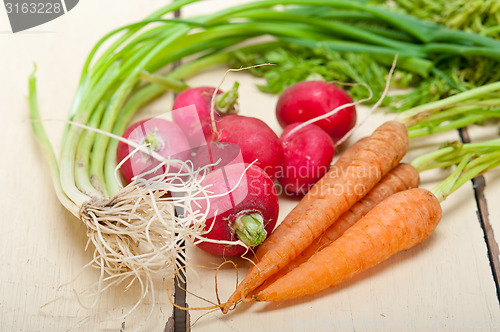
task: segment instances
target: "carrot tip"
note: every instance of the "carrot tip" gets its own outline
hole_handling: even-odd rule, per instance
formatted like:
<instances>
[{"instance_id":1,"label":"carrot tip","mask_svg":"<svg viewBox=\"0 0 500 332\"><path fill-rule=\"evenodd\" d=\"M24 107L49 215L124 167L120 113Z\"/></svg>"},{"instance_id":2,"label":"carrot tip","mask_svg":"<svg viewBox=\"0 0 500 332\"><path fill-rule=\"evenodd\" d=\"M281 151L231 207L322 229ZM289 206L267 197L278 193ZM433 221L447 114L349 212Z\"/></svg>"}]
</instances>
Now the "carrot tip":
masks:
<instances>
[{"instance_id":1,"label":"carrot tip","mask_svg":"<svg viewBox=\"0 0 500 332\"><path fill-rule=\"evenodd\" d=\"M228 301L228 302L221 304L221 309L223 314L227 314L230 310L234 310L235 309L237 304L231 301Z\"/></svg>"}]
</instances>

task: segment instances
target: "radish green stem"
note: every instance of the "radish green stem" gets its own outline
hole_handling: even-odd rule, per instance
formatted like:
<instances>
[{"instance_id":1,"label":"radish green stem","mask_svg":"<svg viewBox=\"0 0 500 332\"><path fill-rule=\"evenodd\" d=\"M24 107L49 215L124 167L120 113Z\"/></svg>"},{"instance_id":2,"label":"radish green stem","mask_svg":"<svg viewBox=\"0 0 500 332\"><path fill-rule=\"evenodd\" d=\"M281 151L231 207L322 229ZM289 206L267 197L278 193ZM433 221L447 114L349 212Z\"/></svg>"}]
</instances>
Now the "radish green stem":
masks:
<instances>
[{"instance_id":1,"label":"radish green stem","mask_svg":"<svg viewBox=\"0 0 500 332\"><path fill-rule=\"evenodd\" d=\"M203 20L212 23L217 22L224 18L247 10L271 7L275 5L289 4L326 6L334 8L349 9L357 10L368 13L394 26L426 43L442 40L451 41L466 41L475 45L479 45L492 48L500 48L500 42L490 38L485 37L477 38L475 34L458 31L452 31L443 28L439 25L421 21L411 16L403 14L388 11L362 2L356 1L326 0L290 0L286 1L272 0L260 1L233 7L207 17ZM452 51L459 51L458 47Z\"/></svg>"},{"instance_id":2,"label":"radish green stem","mask_svg":"<svg viewBox=\"0 0 500 332\"><path fill-rule=\"evenodd\" d=\"M310 48L325 48L330 50L339 51L359 52L385 55L393 55L397 54L401 56L413 58L419 56L419 54L407 49L400 49L396 50L392 48L367 44L358 42L339 40L310 39L287 37L289 36L281 36L280 39ZM413 68L412 72L428 74L425 70L427 68L425 67L419 69Z\"/></svg>"},{"instance_id":3,"label":"radish green stem","mask_svg":"<svg viewBox=\"0 0 500 332\"><path fill-rule=\"evenodd\" d=\"M129 30L117 40L109 47L104 52L94 66L97 67L115 51L121 46L135 33L148 24L153 22L169 12L173 12L186 5L197 1L199 0L178 0L157 10L142 21L121 27L109 33L99 41L92 50L87 59L82 74L82 78L86 74L90 66L92 59L104 42L114 35L124 30Z\"/></svg>"},{"instance_id":4,"label":"radish green stem","mask_svg":"<svg viewBox=\"0 0 500 332\"><path fill-rule=\"evenodd\" d=\"M250 247L254 247L261 244L267 237L267 233L264 227L264 223L262 215L259 213L253 213L251 214L247 214L237 217L234 223L234 229L235 233L240 240L246 245Z\"/></svg>"},{"instance_id":5,"label":"radish green stem","mask_svg":"<svg viewBox=\"0 0 500 332\"><path fill-rule=\"evenodd\" d=\"M238 99L239 95L238 93L239 83L235 82L232 88L224 93L220 94L215 97L215 104L217 109L219 113L225 114L229 114L234 113L238 103Z\"/></svg>"}]
</instances>

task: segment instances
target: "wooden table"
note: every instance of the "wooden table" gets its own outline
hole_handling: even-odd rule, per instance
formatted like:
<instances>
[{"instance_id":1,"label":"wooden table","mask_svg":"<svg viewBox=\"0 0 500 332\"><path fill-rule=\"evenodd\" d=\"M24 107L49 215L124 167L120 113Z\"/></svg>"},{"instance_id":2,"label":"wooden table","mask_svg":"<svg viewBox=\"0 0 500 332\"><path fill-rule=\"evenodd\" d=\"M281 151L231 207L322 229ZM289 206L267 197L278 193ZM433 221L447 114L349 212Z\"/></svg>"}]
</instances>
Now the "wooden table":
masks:
<instances>
[{"instance_id":1,"label":"wooden table","mask_svg":"<svg viewBox=\"0 0 500 332\"><path fill-rule=\"evenodd\" d=\"M149 331L170 330L173 312L166 289L166 276L157 282L155 305L149 299L127 318L120 318L136 301L139 293L137 287L125 292L119 286L104 293L94 309L86 309L79 305L72 289L82 292L98 279L97 270L81 268L91 260L91 251L84 250L87 239L85 227L60 205L53 191L49 170L31 131L26 101L28 76L37 63L40 109L51 140L58 152L63 128L85 57L97 39L114 28L140 19L166 2L157 0L129 2L85 0L69 13L53 21L25 32L11 34L4 9L0 9L0 108L3 119L0 123L3 138L1 167L3 183L0 193L3 263L0 274L0 325L4 331L127 331L138 328L153 307L152 315L142 330ZM499 260L495 233L500 234L500 171L496 170L457 191L443 204L444 216L433 236L420 246L396 256L341 286L314 296L286 303L242 305L226 316L217 311L201 317L204 312L190 310L189 317L193 331L326 331L422 331L437 330L500 331L500 311L498 294ZM206 302L191 293L215 302L214 269L222 260L190 247L187 252L190 264L207 266L188 270L186 301L190 307L208 306ZM282 131L273 115L276 97L259 92L254 84L261 82L249 73L230 73L223 85L227 90L235 80L240 82L241 114L263 118L278 134ZM413 140L406 161L434 148L438 142L460 139L457 131L448 134ZM227 7L227 1L213 0L189 6L180 13L183 18ZM234 270L226 265L219 274L220 298L225 300L234 289L235 277ZM226 68L217 68L204 72L187 82L192 85L218 85ZM172 108L173 94L167 94L142 111L141 118L159 114ZM356 133L350 142L369 133L390 116L379 110ZM486 129L474 127L464 134L472 141L495 137L497 128ZM422 187L431 188L447 175L446 171L422 172ZM281 197L280 202L280 221L298 201ZM244 275L248 262L237 260L240 276ZM183 318L177 311L176 320L179 325ZM367 110L361 107L359 113L361 119ZM82 297L82 303L89 305L90 299ZM183 297L177 288L177 298Z\"/></svg>"}]
</instances>

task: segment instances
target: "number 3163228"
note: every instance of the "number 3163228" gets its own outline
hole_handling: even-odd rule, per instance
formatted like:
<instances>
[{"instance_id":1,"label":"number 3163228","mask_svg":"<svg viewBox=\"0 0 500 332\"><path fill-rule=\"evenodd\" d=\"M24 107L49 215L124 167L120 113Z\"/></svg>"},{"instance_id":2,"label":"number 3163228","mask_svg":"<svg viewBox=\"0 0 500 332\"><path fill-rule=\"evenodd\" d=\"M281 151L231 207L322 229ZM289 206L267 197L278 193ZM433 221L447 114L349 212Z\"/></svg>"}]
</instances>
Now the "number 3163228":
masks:
<instances>
[{"instance_id":1,"label":"number 3163228","mask_svg":"<svg viewBox=\"0 0 500 332\"><path fill-rule=\"evenodd\" d=\"M33 14L60 14L63 10L61 3L40 2L36 2L14 3L6 2L5 5L8 14L14 13L19 14L21 13L26 14L30 13Z\"/></svg>"}]
</instances>

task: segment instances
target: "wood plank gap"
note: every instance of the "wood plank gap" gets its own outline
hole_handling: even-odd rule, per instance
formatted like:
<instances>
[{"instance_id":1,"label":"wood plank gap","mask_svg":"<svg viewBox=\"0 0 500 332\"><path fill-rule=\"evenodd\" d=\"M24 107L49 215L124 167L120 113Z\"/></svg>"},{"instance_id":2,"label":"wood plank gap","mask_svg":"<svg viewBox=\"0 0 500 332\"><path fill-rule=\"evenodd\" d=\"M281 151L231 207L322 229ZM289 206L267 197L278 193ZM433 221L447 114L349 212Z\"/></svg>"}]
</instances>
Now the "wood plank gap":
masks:
<instances>
[{"instance_id":1,"label":"wood plank gap","mask_svg":"<svg viewBox=\"0 0 500 332\"><path fill-rule=\"evenodd\" d=\"M491 269L496 288L497 299L500 305L500 262L499 258L500 252L498 244L495 239L494 232L490 222L487 201L484 194L484 190L486 183L484 176L482 175L472 179L473 188L477 207L477 216L484 234L484 238L487 246L487 251ZM467 128L463 128L459 130L460 139L464 143L470 143L471 141Z\"/></svg>"},{"instance_id":2,"label":"wood plank gap","mask_svg":"<svg viewBox=\"0 0 500 332\"><path fill-rule=\"evenodd\" d=\"M190 330L189 323L189 314L187 310L180 309L176 306L183 307L187 307L186 299L187 281L187 277L184 271L181 269L174 279L174 297L173 320L173 324L171 324L170 331L177 332L186 332ZM184 246L185 242L184 241L180 244L183 248L182 251L178 253L178 256L176 260L176 263L182 266L184 263L186 258L186 254ZM174 11L174 18L181 18L181 9ZM181 61L179 60L172 65L174 69L181 65ZM174 94L174 98L176 98L177 94Z\"/></svg>"}]
</instances>

